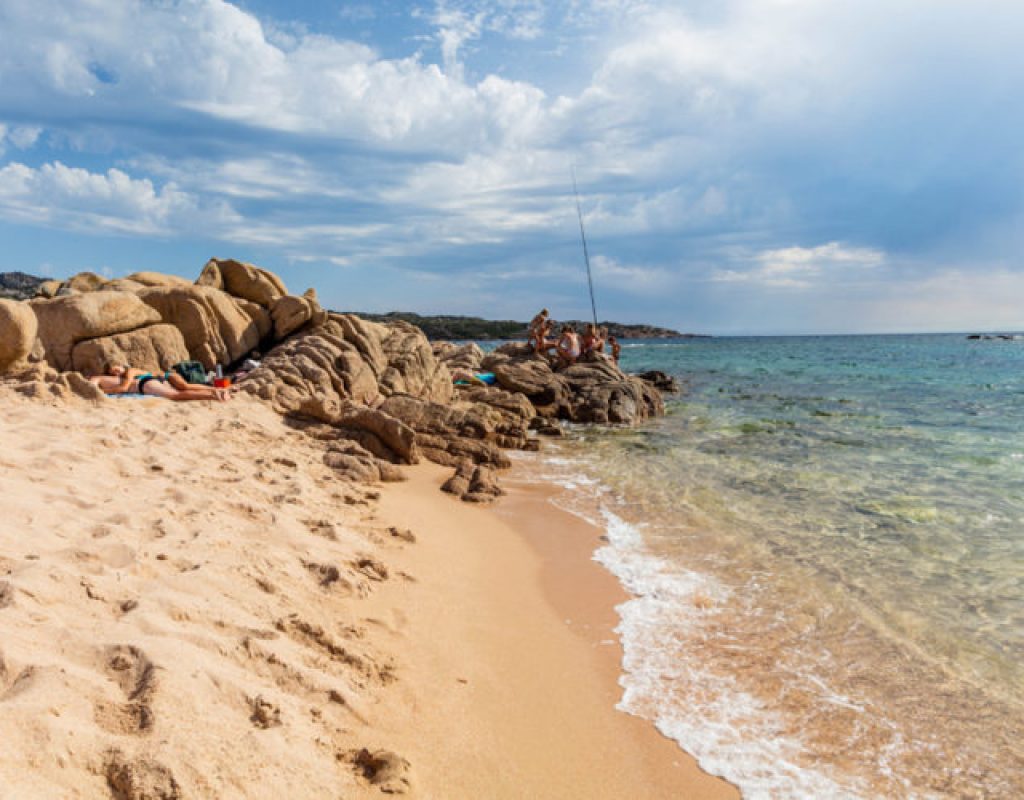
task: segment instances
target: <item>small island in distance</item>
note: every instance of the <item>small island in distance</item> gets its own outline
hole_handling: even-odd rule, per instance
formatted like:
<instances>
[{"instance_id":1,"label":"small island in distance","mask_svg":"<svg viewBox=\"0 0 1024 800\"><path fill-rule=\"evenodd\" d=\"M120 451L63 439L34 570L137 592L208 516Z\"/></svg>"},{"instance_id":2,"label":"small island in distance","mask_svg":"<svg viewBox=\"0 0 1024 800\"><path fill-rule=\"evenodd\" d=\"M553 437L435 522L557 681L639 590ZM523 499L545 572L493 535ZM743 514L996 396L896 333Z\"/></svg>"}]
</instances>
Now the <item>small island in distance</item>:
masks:
<instances>
[{"instance_id":1,"label":"small island in distance","mask_svg":"<svg viewBox=\"0 0 1024 800\"><path fill-rule=\"evenodd\" d=\"M477 317L442 315L421 315L411 312L391 312L384 314L376 314L359 311L348 312L370 321L385 322L400 320L408 322L418 327L432 340L511 340L528 338L528 322L509 320L489 320ZM641 324L625 324L603 320L600 325L608 328L609 334L623 340L640 339L711 338L705 335L683 333L670 329ZM568 322L581 330L587 321L559 319L559 323Z\"/></svg>"}]
</instances>

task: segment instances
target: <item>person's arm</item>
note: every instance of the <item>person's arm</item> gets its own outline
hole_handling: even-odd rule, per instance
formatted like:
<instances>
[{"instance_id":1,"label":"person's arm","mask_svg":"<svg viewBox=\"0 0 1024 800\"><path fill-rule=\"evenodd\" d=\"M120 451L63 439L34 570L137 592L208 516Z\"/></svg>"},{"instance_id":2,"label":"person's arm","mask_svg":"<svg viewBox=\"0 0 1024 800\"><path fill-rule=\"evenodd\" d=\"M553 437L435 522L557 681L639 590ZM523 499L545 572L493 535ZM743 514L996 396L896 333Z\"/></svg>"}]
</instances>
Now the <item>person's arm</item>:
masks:
<instances>
[{"instance_id":1,"label":"person's arm","mask_svg":"<svg viewBox=\"0 0 1024 800\"><path fill-rule=\"evenodd\" d=\"M137 375L142 373L138 370L132 369L126 369L121 379L116 388L116 393L127 393L133 381Z\"/></svg>"}]
</instances>

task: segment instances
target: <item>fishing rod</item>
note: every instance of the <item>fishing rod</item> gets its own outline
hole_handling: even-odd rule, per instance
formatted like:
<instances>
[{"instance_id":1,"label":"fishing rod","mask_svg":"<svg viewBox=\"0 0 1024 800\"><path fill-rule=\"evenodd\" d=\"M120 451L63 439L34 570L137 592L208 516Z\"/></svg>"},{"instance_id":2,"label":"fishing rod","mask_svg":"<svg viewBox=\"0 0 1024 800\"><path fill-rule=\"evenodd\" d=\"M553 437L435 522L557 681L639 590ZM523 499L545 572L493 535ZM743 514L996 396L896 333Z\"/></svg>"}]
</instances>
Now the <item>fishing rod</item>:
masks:
<instances>
[{"instance_id":1,"label":"fishing rod","mask_svg":"<svg viewBox=\"0 0 1024 800\"><path fill-rule=\"evenodd\" d=\"M583 219L575 172L575 164L571 169L574 194L577 208L583 251L587 274L589 291L592 308L593 321L596 328L598 324L591 269L586 238L584 228Z\"/></svg>"}]
</instances>

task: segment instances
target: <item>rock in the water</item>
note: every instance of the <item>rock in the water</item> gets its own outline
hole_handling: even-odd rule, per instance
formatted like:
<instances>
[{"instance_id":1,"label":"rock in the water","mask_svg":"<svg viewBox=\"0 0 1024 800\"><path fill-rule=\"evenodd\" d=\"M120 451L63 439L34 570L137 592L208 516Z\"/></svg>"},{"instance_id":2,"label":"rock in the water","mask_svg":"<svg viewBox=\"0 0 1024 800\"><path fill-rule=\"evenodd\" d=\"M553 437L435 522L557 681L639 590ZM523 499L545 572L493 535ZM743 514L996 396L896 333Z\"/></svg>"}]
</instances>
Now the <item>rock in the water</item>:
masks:
<instances>
[{"instance_id":1,"label":"rock in the water","mask_svg":"<svg viewBox=\"0 0 1024 800\"><path fill-rule=\"evenodd\" d=\"M4 372L25 362L32 350L36 337L38 325L36 315L27 303L12 300L0 299L0 372Z\"/></svg>"},{"instance_id":2,"label":"rock in the water","mask_svg":"<svg viewBox=\"0 0 1024 800\"><path fill-rule=\"evenodd\" d=\"M674 377L660 370L650 370L642 373L636 373L636 377L652 385L660 391L668 393L680 393L680 388L678 382Z\"/></svg>"},{"instance_id":3,"label":"rock in the water","mask_svg":"<svg viewBox=\"0 0 1024 800\"><path fill-rule=\"evenodd\" d=\"M97 291L50 299L29 301L38 321L39 336L42 341L48 362L58 370L72 370L72 350L78 342L121 333L162 321L159 314L132 293Z\"/></svg>"},{"instance_id":4,"label":"rock in the water","mask_svg":"<svg viewBox=\"0 0 1024 800\"><path fill-rule=\"evenodd\" d=\"M102 374L107 364L119 364L156 372L163 371L180 362L190 360L184 338L177 327L167 324L156 324L124 333L84 341L76 344L72 352L72 369L87 375Z\"/></svg>"}]
</instances>

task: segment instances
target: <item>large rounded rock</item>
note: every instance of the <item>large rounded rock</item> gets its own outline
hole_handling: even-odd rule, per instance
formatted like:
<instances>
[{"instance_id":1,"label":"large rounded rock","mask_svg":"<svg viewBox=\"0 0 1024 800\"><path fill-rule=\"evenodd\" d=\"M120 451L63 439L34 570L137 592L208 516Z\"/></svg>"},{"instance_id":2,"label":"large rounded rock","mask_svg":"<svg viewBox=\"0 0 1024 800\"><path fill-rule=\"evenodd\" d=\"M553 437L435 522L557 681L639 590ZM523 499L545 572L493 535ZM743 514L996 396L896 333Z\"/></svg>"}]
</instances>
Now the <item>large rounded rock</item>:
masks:
<instances>
[{"instance_id":1,"label":"large rounded rock","mask_svg":"<svg viewBox=\"0 0 1024 800\"><path fill-rule=\"evenodd\" d=\"M133 293L97 291L49 299L29 301L38 321L38 332L44 347L48 364L59 370L72 370L72 352L75 345L81 341L113 335L160 322L160 315Z\"/></svg>"},{"instance_id":2,"label":"large rounded rock","mask_svg":"<svg viewBox=\"0 0 1024 800\"><path fill-rule=\"evenodd\" d=\"M38 322L35 315L29 305L23 302L0 299L0 373L24 362L30 354L36 338Z\"/></svg>"},{"instance_id":3,"label":"large rounded rock","mask_svg":"<svg viewBox=\"0 0 1024 800\"><path fill-rule=\"evenodd\" d=\"M204 268L196 282L199 285L221 288L233 296L254 302L266 308L270 307L274 300L287 294L287 290L280 278L271 272L252 265L230 259L211 259Z\"/></svg>"},{"instance_id":4,"label":"large rounded rock","mask_svg":"<svg viewBox=\"0 0 1024 800\"><path fill-rule=\"evenodd\" d=\"M454 395L452 376L447 366L434 357L432 346L422 330L406 322L395 322L387 324L388 336L380 343L388 363L379 380L382 395L405 394L440 403L450 402Z\"/></svg>"},{"instance_id":5,"label":"large rounded rock","mask_svg":"<svg viewBox=\"0 0 1024 800\"><path fill-rule=\"evenodd\" d=\"M158 324L124 333L80 342L74 348L72 354L72 369L87 375L102 374L107 364L121 364L152 371L165 371L175 364L190 359L189 352L179 329L169 324Z\"/></svg>"},{"instance_id":6,"label":"large rounded rock","mask_svg":"<svg viewBox=\"0 0 1024 800\"><path fill-rule=\"evenodd\" d=\"M312 320L319 307L315 302L303 297L287 295L274 300L270 306L270 315L272 319L275 339L280 341L301 328Z\"/></svg>"},{"instance_id":7,"label":"large rounded rock","mask_svg":"<svg viewBox=\"0 0 1024 800\"><path fill-rule=\"evenodd\" d=\"M183 277L148 271L142 271L130 274L126 279L150 288L157 287L187 287L193 285L193 282Z\"/></svg>"},{"instance_id":8,"label":"large rounded rock","mask_svg":"<svg viewBox=\"0 0 1024 800\"><path fill-rule=\"evenodd\" d=\"M98 291L104 288L108 280L95 273L86 271L76 274L67 280L64 285L73 291L82 293Z\"/></svg>"},{"instance_id":9,"label":"large rounded rock","mask_svg":"<svg viewBox=\"0 0 1024 800\"><path fill-rule=\"evenodd\" d=\"M155 288L140 290L138 298L157 313L157 320L173 325L180 330L191 357L210 369L217 364L235 363L261 344L261 330L269 328L269 319L260 319L267 313L260 308L258 313L239 304L234 298L219 290L209 287L192 285L179 288Z\"/></svg>"}]
</instances>

